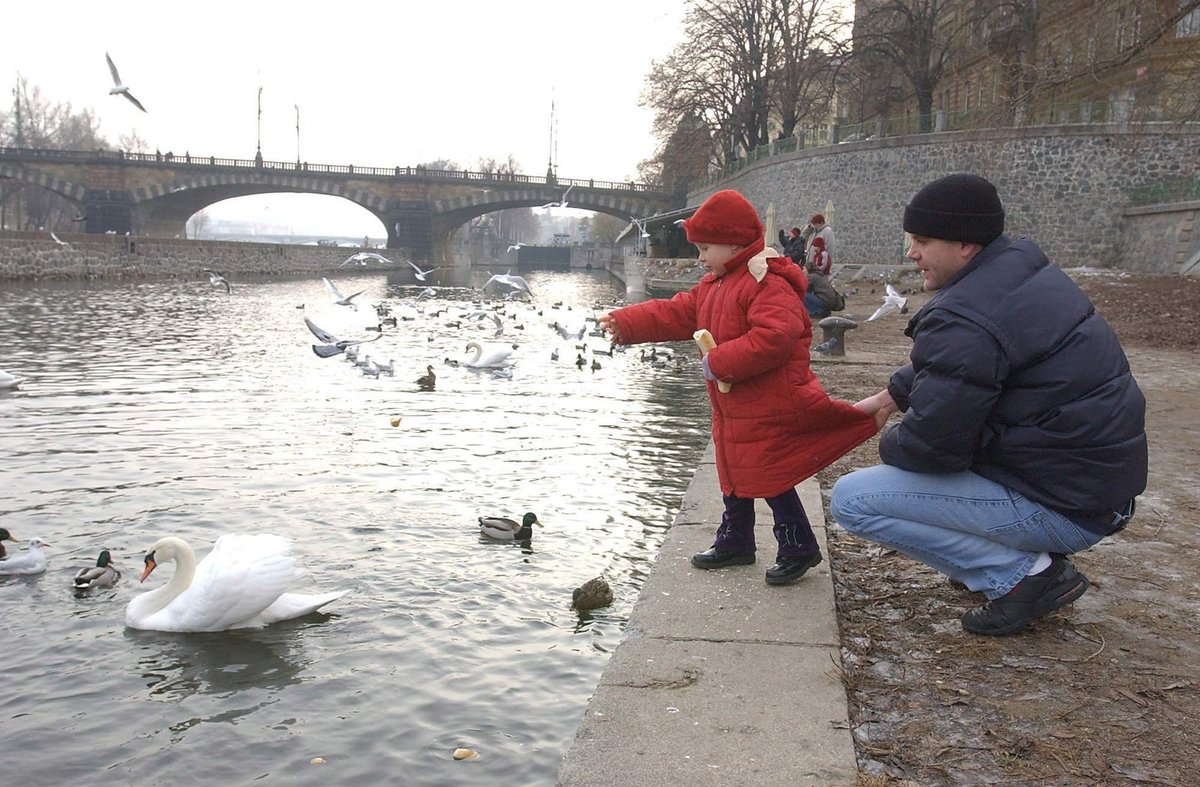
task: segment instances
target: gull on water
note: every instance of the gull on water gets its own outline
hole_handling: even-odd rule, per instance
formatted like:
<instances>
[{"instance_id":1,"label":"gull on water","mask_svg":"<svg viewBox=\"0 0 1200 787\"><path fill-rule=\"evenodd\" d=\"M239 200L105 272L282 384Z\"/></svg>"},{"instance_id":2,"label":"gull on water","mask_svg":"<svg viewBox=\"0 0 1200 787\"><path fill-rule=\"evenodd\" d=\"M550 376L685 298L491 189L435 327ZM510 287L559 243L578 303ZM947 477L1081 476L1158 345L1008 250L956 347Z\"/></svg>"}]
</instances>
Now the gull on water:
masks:
<instances>
[{"instance_id":1,"label":"gull on water","mask_svg":"<svg viewBox=\"0 0 1200 787\"><path fill-rule=\"evenodd\" d=\"M17 377L6 371L0 369L0 390L16 390L26 379Z\"/></svg>"},{"instance_id":2,"label":"gull on water","mask_svg":"<svg viewBox=\"0 0 1200 787\"><path fill-rule=\"evenodd\" d=\"M123 84L117 69L110 56L106 52L106 59L114 83L114 87L110 89L109 94L114 95L118 94L122 95L141 111L148 112L145 108L131 93L129 88Z\"/></svg>"},{"instance_id":3,"label":"gull on water","mask_svg":"<svg viewBox=\"0 0 1200 787\"><path fill-rule=\"evenodd\" d=\"M357 305L352 302L355 297L362 294L365 290L355 292L348 296L344 296L328 278L323 278L323 281L334 298L334 302L338 305L347 306L357 311Z\"/></svg>"},{"instance_id":4,"label":"gull on water","mask_svg":"<svg viewBox=\"0 0 1200 787\"><path fill-rule=\"evenodd\" d=\"M231 292L231 286L229 282L221 273L211 270L206 269L204 272L209 274L210 280L210 284L215 287L223 286L228 294Z\"/></svg>"},{"instance_id":5,"label":"gull on water","mask_svg":"<svg viewBox=\"0 0 1200 787\"><path fill-rule=\"evenodd\" d=\"M374 338L358 340L342 340L315 325L310 319L305 318L305 323L312 334L324 344L312 345L313 352L320 357L327 358L344 352L355 345L378 340L383 334L377 334Z\"/></svg>"},{"instance_id":6,"label":"gull on water","mask_svg":"<svg viewBox=\"0 0 1200 787\"><path fill-rule=\"evenodd\" d=\"M889 282L886 286L886 293L883 303L866 321L873 321L899 310L901 314L907 313L907 298L902 297L891 284Z\"/></svg>"}]
</instances>

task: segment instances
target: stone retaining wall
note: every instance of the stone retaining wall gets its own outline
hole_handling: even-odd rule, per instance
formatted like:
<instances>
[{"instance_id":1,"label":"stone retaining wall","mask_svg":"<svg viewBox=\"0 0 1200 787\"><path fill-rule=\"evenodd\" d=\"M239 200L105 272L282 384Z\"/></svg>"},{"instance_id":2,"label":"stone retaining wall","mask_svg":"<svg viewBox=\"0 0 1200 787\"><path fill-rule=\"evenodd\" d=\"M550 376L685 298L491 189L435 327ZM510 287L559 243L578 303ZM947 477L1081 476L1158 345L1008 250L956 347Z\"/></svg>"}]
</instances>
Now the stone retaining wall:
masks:
<instances>
[{"instance_id":1,"label":"stone retaining wall","mask_svg":"<svg viewBox=\"0 0 1200 787\"><path fill-rule=\"evenodd\" d=\"M689 195L689 204L698 204L718 188L741 190L762 212L773 202L779 227L802 226L813 212L823 212L831 200L834 207L835 263L886 263L902 261L902 218L904 205L922 184L946 174L970 170L996 183L1007 212L1006 232L1033 237L1060 266L1118 267L1155 272L1169 271L1170 263L1156 247L1147 254L1135 253L1123 239L1132 192L1143 187L1180 178L1200 176L1200 124L1160 124L1129 127L1088 125L934 133L843 144L779 155L753 164L717 184ZM773 239L776 228L767 228Z\"/></svg>"},{"instance_id":2,"label":"stone retaining wall","mask_svg":"<svg viewBox=\"0 0 1200 787\"><path fill-rule=\"evenodd\" d=\"M273 244L245 243L96 235L64 235L59 238L69 245L58 244L46 233L6 233L0 236L0 280L151 278L163 277L193 279L205 269L214 269L230 275L278 276L328 272L337 269L354 250L345 248Z\"/></svg>"},{"instance_id":3,"label":"stone retaining wall","mask_svg":"<svg viewBox=\"0 0 1200 787\"><path fill-rule=\"evenodd\" d=\"M1124 212L1119 267L1168 274L1200 275L1200 263L1193 262L1200 252L1200 201L1131 208Z\"/></svg>"}]
</instances>

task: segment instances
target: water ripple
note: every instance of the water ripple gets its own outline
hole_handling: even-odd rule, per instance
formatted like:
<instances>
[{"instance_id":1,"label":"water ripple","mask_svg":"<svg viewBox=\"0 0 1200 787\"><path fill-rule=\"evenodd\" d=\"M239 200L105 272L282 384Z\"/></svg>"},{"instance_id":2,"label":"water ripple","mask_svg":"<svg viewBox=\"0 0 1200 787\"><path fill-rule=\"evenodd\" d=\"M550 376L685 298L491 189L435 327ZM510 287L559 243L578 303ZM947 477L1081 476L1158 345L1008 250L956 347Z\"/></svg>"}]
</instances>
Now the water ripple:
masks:
<instances>
[{"instance_id":1,"label":"water ripple","mask_svg":"<svg viewBox=\"0 0 1200 787\"><path fill-rule=\"evenodd\" d=\"M78 778L157 784L385 782L462 785L550 783L707 441L709 412L691 347L675 346L678 361L655 369L634 351L599 357L601 370L576 369L574 343L556 338L548 305L560 300L586 311L619 295L605 274L530 272L541 309L509 303L506 335L495 338L479 324L447 325L473 306L474 290L458 287L417 303L418 288L367 274L337 278L340 288L366 289L365 299L449 312L400 323L362 351L395 362L395 377L366 378L344 360L313 356L303 316L339 336L363 336L374 315L330 305L320 279L237 281L230 297L204 281L9 285L0 292L0 341L8 349L3 367L29 379L22 391L0 396L0 446L5 457L0 522L24 540L36 535L52 543L48 572L36 578L0 578L7 638L0 704L7 748L22 752L27 784L62 784ZM226 532L277 532L293 539L310 588L352 587L327 613L258 630L186 636L124 629L123 607L141 588L136 577L144 550L163 534L179 534L203 550ZM511 379L448 365L472 338L518 343ZM516 515L535 510L545 524L529 545L488 543L477 534L479 514ZM116 588L76 599L69 578L106 546L125 575ZM614 606L582 616L569 609L571 588L602 573L617 593ZM449 755L459 745L480 750L481 760L457 764ZM430 364L438 376L436 391L420 391L415 382Z\"/></svg>"}]
</instances>

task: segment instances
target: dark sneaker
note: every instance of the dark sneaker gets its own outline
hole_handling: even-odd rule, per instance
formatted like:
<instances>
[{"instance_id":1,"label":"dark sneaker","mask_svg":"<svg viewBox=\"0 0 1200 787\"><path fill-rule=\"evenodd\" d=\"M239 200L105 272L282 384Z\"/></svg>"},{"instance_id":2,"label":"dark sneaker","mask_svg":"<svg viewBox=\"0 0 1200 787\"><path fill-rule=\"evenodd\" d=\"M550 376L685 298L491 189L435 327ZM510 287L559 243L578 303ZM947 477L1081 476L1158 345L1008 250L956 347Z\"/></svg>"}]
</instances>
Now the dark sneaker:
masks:
<instances>
[{"instance_id":1,"label":"dark sneaker","mask_svg":"<svg viewBox=\"0 0 1200 787\"><path fill-rule=\"evenodd\" d=\"M811 568L821 563L823 558L819 550L813 554L788 558L781 558L766 571L766 582L770 585L780 585L787 584L800 578Z\"/></svg>"},{"instance_id":2,"label":"dark sneaker","mask_svg":"<svg viewBox=\"0 0 1200 787\"><path fill-rule=\"evenodd\" d=\"M1035 620L1075 601L1084 594L1090 584L1086 577L1077 571L1071 562L1061 555L1052 555L1052 565L1040 574L1025 577L1008 593L964 614L961 620L963 629L972 633L991 636L1007 635L1019 631Z\"/></svg>"},{"instance_id":3,"label":"dark sneaker","mask_svg":"<svg viewBox=\"0 0 1200 787\"><path fill-rule=\"evenodd\" d=\"M747 565L755 563L755 555L751 553L741 553L723 550L714 546L692 556L691 561L694 566L701 569L717 569L735 565Z\"/></svg>"}]
</instances>

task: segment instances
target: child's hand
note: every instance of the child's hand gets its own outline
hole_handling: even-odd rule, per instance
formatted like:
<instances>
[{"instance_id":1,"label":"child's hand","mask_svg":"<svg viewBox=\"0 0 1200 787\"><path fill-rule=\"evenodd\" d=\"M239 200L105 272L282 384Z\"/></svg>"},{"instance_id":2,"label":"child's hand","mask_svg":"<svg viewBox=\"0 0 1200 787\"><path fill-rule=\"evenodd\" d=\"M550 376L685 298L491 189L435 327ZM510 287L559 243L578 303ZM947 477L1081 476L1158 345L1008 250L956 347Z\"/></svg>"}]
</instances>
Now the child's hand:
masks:
<instances>
[{"instance_id":1,"label":"child's hand","mask_svg":"<svg viewBox=\"0 0 1200 787\"><path fill-rule=\"evenodd\" d=\"M702 358L702 366L703 374L706 380L714 382L719 382L718 378L710 372L708 356L704 355Z\"/></svg>"},{"instance_id":2,"label":"child's hand","mask_svg":"<svg viewBox=\"0 0 1200 787\"><path fill-rule=\"evenodd\" d=\"M618 328L617 322L613 317L611 313L600 316L597 320L597 325L610 333L613 342L618 343L623 343L623 339Z\"/></svg>"}]
</instances>

